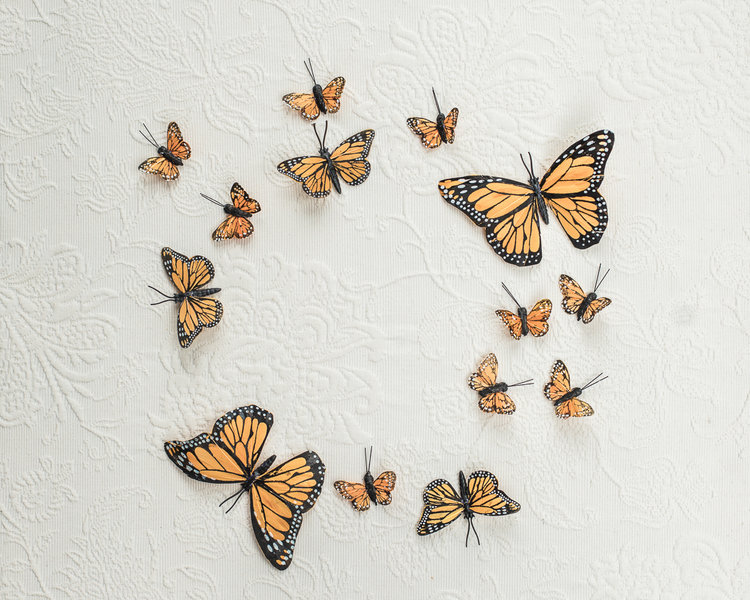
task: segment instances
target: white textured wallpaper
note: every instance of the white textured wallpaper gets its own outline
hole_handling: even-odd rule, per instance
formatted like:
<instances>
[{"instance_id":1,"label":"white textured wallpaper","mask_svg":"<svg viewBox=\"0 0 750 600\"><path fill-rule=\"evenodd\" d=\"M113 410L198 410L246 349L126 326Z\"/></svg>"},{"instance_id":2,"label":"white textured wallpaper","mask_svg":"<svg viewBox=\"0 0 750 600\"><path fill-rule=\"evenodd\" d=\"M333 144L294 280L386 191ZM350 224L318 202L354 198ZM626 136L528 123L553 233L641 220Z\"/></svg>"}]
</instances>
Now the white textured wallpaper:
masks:
<instances>
[{"instance_id":1,"label":"white textured wallpaper","mask_svg":"<svg viewBox=\"0 0 750 600\"><path fill-rule=\"evenodd\" d=\"M419 2L304 2L5 0L0 7L0 377L0 598L8 598L327 598L740 599L750 597L750 429L747 303L750 299L750 102L750 9L745 1L597 1ZM438 195L438 180L477 172L526 180L519 153L531 152L541 172L572 142L602 127L614 131L616 140L601 189L611 218L601 243L584 252L574 249L555 220L542 228L544 258L539 266L519 270L496 257L480 229ZM323 493L304 519L291 568L279 573L264 560L251 531L246 496L229 515L217 506L231 489L189 480L166 458L162 442L209 431L216 417L243 404L258 404L276 417L263 453L284 459L311 448L328 466ZM347 79L340 112L330 116L329 146L365 128L376 130L368 181L315 201L275 169L281 160L318 152L311 126L280 101L285 93L310 91L303 60L309 56L323 84L339 74ZM427 482L487 468L522 509L512 516L474 520L482 542L464 547L464 520L423 539L415 531ZM183 351L177 343L175 305L149 306L159 298L146 285L171 290L158 253L163 246L213 260L224 319ZM363 447L374 445L373 472L392 469L399 475L392 505L358 514L332 489L335 479L361 480ZM496 352L504 381L536 380L512 393L519 410L511 417L482 414L466 379L488 352ZM550 366L560 357L579 386L602 370L610 378L586 392L594 417L560 421L542 391ZM216 244L209 236L224 214L198 193L226 201L234 180L262 204L251 239ZM161 142L173 119L194 151L175 183L136 170L154 151L137 132L143 121ZM587 326L562 312L556 278L565 272L589 288L599 263L612 270L600 291L614 302ZM547 337L512 340L493 311L512 307L501 281L527 306L547 296L554 304ZM455 144L427 151L405 125L407 116L434 117L433 85L445 110L460 107Z\"/></svg>"}]
</instances>

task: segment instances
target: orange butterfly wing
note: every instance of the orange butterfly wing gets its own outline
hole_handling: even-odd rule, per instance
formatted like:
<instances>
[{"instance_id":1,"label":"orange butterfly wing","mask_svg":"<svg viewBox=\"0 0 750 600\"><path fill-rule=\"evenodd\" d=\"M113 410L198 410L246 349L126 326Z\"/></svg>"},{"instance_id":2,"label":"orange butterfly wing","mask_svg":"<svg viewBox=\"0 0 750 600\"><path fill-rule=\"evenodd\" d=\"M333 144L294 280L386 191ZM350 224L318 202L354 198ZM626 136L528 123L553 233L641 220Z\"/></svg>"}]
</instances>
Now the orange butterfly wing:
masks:
<instances>
[{"instance_id":1,"label":"orange butterfly wing","mask_svg":"<svg viewBox=\"0 0 750 600\"><path fill-rule=\"evenodd\" d=\"M550 377L550 382L545 385L544 392L545 396L550 400L554 402L558 400L571 390L569 373L566 366L561 360L557 360L553 365Z\"/></svg>"},{"instance_id":2,"label":"orange butterfly wing","mask_svg":"<svg viewBox=\"0 0 750 600\"><path fill-rule=\"evenodd\" d=\"M396 479L396 474L392 471L385 471L376 478L373 483L375 490L377 503L381 505L389 505L392 501L391 493L395 487Z\"/></svg>"},{"instance_id":3,"label":"orange butterfly wing","mask_svg":"<svg viewBox=\"0 0 750 600\"><path fill-rule=\"evenodd\" d=\"M291 93L285 95L282 99L285 103L295 110L299 111L303 118L309 121L317 119L320 114L320 111L312 93Z\"/></svg>"},{"instance_id":4,"label":"orange butterfly wing","mask_svg":"<svg viewBox=\"0 0 750 600\"><path fill-rule=\"evenodd\" d=\"M481 410L488 413L507 414L512 414L516 411L516 406L512 399L505 393L501 392L496 392L480 398L478 404Z\"/></svg>"},{"instance_id":5,"label":"orange butterfly wing","mask_svg":"<svg viewBox=\"0 0 750 600\"><path fill-rule=\"evenodd\" d=\"M367 511L370 507L370 500L364 484L360 483L354 483L343 481L336 481L334 484L335 489L346 499L350 501L355 510L360 511Z\"/></svg>"},{"instance_id":6,"label":"orange butterfly wing","mask_svg":"<svg viewBox=\"0 0 750 600\"><path fill-rule=\"evenodd\" d=\"M497 380L498 364L495 353L489 353L482 361L479 366L477 371L471 375L468 381L469 387L476 391L481 391L490 387L495 384Z\"/></svg>"},{"instance_id":7,"label":"orange butterfly wing","mask_svg":"<svg viewBox=\"0 0 750 600\"><path fill-rule=\"evenodd\" d=\"M505 309L495 310L496 315L501 318L507 327L511 336L516 340L520 340L522 333L522 320L514 313Z\"/></svg>"},{"instance_id":8,"label":"orange butterfly wing","mask_svg":"<svg viewBox=\"0 0 750 600\"><path fill-rule=\"evenodd\" d=\"M586 296L579 284L573 279L565 274L561 274L559 280L559 286L563 297L562 306L565 312L569 314L576 314L580 308Z\"/></svg>"},{"instance_id":9,"label":"orange butterfly wing","mask_svg":"<svg viewBox=\"0 0 750 600\"><path fill-rule=\"evenodd\" d=\"M607 306L611 303L611 299L604 297L600 297L591 301L591 302L584 311L582 319L583 323L589 323L593 319L596 314Z\"/></svg>"},{"instance_id":10,"label":"orange butterfly wing","mask_svg":"<svg viewBox=\"0 0 750 600\"><path fill-rule=\"evenodd\" d=\"M167 150L175 156L183 160L190 158L191 154L191 149L187 142L184 141L179 128L176 122L170 122L167 131Z\"/></svg>"},{"instance_id":11,"label":"orange butterfly wing","mask_svg":"<svg viewBox=\"0 0 750 600\"><path fill-rule=\"evenodd\" d=\"M338 175L349 185L358 185L364 182L369 175L372 165L365 159L369 154L375 135L374 130L369 129L359 132L343 141L331 154L331 160Z\"/></svg>"},{"instance_id":12,"label":"orange butterfly wing","mask_svg":"<svg viewBox=\"0 0 750 600\"><path fill-rule=\"evenodd\" d=\"M323 157L303 156L284 161L277 166L277 170L291 178L302 183L303 191L312 197L319 198L327 196L330 192L332 187L332 181L330 175L327 161Z\"/></svg>"},{"instance_id":13,"label":"orange butterfly wing","mask_svg":"<svg viewBox=\"0 0 750 600\"><path fill-rule=\"evenodd\" d=\"M260 205L257 200L250 197L245 190L241 187L239 183L235 182L231 188L230 195L234 206L240 210L253 214L257 213L261 210Z\"/></svg>"},{"instance_id":14,"label":"orange butterfly wing","mask_svg":"<svg viewBox=\"0 0 750 600\"><path fill-rule=\"evenodd\" d=\"M417 117L412 117L407 119L407 124L413 133L419 136L423 145L428 148L437 148L442 142L436 123L425 118Z\"/></svg>"},{"instance_id":15,"label":"orange butterfly wing","mask_svg":"<svg viewBox=\"0 0 750 600\"><path fill-rule=\"evenodd\" d=\"M139 165L139 169L149 173L159 175L164 179L169 181L174 180L179 177L179 172L176 165L172 164L169 160L161 156L146 159Z\"/></svg>"},{"instance_id":16,"label":"orange butterfly wing","mask_svg":"<svg viewBox=\"0 0 750 600\"><path fill-rule=\"evenodd\" d=\"M542 299L536 303L527 316L527 325L530 333L536 337L540 337L546 334L549 328L548 319L551 313L552 303L549 299Z\"/></svg>"},{"instance_id":17,"label":"orange butterfly wing","mask_svg":"<svg viewBox=\"0 0 750 600\"><path fill-rule=\"evenodd\" d=\"M594 410L590 405L578 397L574 397L554 407L557 416L564 419L572 417L584 417L594 415Z\"/></svg>"},{"instance_id":18,"label":"orange butterfly wing","mask_svg":"<svg viewBox=\"0 0 750 600\"><path fill-rule=\"evenodd\" d=\"M322 91L323 99L328 113L336 113L340 108L340 98L343 92L345 81L344 77L335 77Z\"/></svg>"},{"instance_id":19,"label":"orange butterfly wing","mask_svg":"<svg viewBox=\"0 0 750 600\"><path fill-rule=\"evenodd\" d=\"M458 116L459 112L458 108L454 107L448 114L445 118L444 125L446 135L446 139L447 143L453 143L455 135L455 128L457 124Z\"/></svg>"}]
</instances>

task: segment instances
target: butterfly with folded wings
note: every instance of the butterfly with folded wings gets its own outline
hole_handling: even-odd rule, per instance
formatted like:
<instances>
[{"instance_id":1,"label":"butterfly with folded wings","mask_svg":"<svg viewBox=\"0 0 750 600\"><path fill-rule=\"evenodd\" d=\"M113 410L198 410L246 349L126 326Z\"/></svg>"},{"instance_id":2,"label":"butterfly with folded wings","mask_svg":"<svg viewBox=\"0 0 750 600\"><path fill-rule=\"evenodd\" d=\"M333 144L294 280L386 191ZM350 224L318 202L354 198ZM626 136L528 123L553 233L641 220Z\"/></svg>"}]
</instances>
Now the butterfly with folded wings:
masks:
<instances>
[{"instance_id":1,"label":"butterfly with folded wings","mask_svg":"<svg viewBox=\"0 0 750 600\"><path fill-rule=\"evenodd\" d=\"M420 117L412 117L407 119L407 124L413 133L419 136L423 145L428 148L437 148L443 143L448 143L453 144L459 111L455 106L447 116L443 114L440 108L434 88L433 87L432 91L438 114L435 121Z\"/></svg>"},{"instance_id":2,"label":"butterfly with folded wings","mask_svg":"<svg viewBox=\"0 0 750 600\"><path fill-rule=\"evenodd\" d=\"M371 473L372 447L370 447L369 459L365 448L365 467L366 471L362 483L354 483L341 480L335 482L334 486L341 496L350 501L354 509L358 511L367 511L370 507L370 502L384 506L390 504L392 500L391 493L395 487L396 475L393 471L385 471L375 479Z\"/></svg>"},{"instance_id":3,"label":"butterfly with folded wings","mask_svg":"<svg viewBox=\"0 0 750 600\"><path fill-rule=\"evenodd\" d=\"M284 95L282 100L293 109L299 111L302 117L309 121L317 119L321 114L336 113L340 108L340 98L343 92L345 81L344 77L336 77L324 88L316 81L310 58L304 65L313 82L312 93L292 93Z\"/></svg>"}]
</instances>

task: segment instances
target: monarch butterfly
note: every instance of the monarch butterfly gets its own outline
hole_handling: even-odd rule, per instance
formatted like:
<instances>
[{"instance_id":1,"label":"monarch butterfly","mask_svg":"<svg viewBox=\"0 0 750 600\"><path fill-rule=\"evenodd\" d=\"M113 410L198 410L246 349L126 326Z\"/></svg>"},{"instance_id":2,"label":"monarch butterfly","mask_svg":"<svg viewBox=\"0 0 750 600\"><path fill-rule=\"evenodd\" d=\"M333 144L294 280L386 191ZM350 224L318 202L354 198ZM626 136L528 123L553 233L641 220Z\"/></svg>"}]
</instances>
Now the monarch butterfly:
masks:
<instances>
[{"instance_id":1,"label":"monarch butterfly","mask_svg":"<svg viewBox=\"0 0 750 600\"><path fill-rule=\"evenodd\" d=\"M249 493L251 522L258 543L266 558L276 569L283 570L290 565L303 514L314 505L321 491L326 467L315 452L307 451L271 469L276 458L273 454L258 466L258 460L267 436L273 424L273 414L252 404L230 411L217 420L211 433L202 433L190 440L165 442L164 447L168 457L188 476L199 481L218 484L240 484L239 490L221 502L220 506L234 499L227 512L233 508L244 493Z\"/></svg>"},{"instance_id":2,"label":"monarch butterfly","mask_svg":"<svg viewBox=\"0 0 750 600\"><path fill-rule=\"evenodd\" d=\"M418 535L427 535L437 532L461 516L468 520L465 545L468 546L469 532L473 530L479 545L479 537L473 524L474 515L498 516L511 514L520 510L520 504L506 495L498 486L497 478L488 471L480 470L472 473L467 480L462 471L459 472L459 494L446 479L437 479L428 484L423 495L424 507L417 529Z\"/></svg>"},{"instance_id":3,"label":"monarch butterfly","mask_svg":"<svg viewBox=\"0 0 750 600\"><path fill-rule=\"evenodd\" d=\"M340 480L334 483L334 487L345 499L350 500L354 509L358 511L367 511L370 507L370 500L375 504L388 505L392 502L391 493L395 487L396 475L393 471L386 471L382 473L375 479L370 472L372 452L371 446L369 460L365 448L365 464L366 472L364 476L364 483L352 483Z\"/></svg>"},{"instance_id":4,"label":"monarch butterfly","mask_svg":"<svg viewBox=\"0 0 750 600\"><path fill-rule=\"evenodd\" d=\"M601 268L600 263L597 273L593 292L585 294L577 282L567 275L561 274L559 280L560 289L563 297L562 306L565 312L569 314L576 314L578 320L586 324L590 322L598 312L602 310L611 303L611 299L604 297L597 297L596 291L603 281L609 272L609 270L599 279Z\"/></svg>"},{"instance_id":5,"label":"monarch butterfly","mask_svg":"<svg viewBox=\"0 0 750 600\"><path fill-rule=\"evenodd\" d=\"M202 255L189 258L166 247L161 252L163 265L168 275L177 289L177 293L170 296L151 286L147 286L168 299L151 304L156 305L171 301L179 303L177 329L180 346L187 349L204 327L213 327L219 323L223 314L222 304L216 299L205 297L219 292L221 288L212 288L200 289L214 277L214 269L212 263Z\"/></svg>"},{"instance_id":6,"label":"monarch butterfly","mask_svg":"<svg viewBox=\"0 0 750 600\"><path fill-rule=\"evenodd\" d=\"M407 119L407 124L412 131L421 138L421 143L428 148L437 148L442 142L453 143L455 135L455 129L459 113L458 108L454 108L449 112L447 116L442 113L433 87L432 91L438 114L435 122L421 117L412 117Z\"/></svg>"},{"instance_id":7,"label":"monarch butterfly","mask_svg":"<svg viewBox=\"0 0 750 600\"><path fill-rule=\"evenodd\" d=\"M190 146L183 139L178 125L174 122L170 122L167 131L167 147L159 145L150 130L143 124L149 136L139 130L142 136L157 149L159 156L147 159L139 165L139 169L149 173L159 175L166 180L175 180L180 175L177 166L183 166L183 161L190 158L191 152Z\"/></svg>"},{"instance_id":8,"label":"monarch butterfly","mask_svg":"<svg viewBox=\"0 0 750 600\"><path fill-rule=\"evenodd\" d=\"M249 217L261 210L260 204L249 196L239 183L235 182L232 187L230 193L232 204L224 204L206 195L201 193L202 197L219 206L223 207L224 212L228 215L225 219L215 230L212 235L212 240L219 241L234 238L241 239L247 237L253 233L254 228Z\"/></svg>"},{"instance_id":9,"label":"monarch butterfly","mask_svg":"<svg viewBox=\"0 0 750 600\"><path fill-rule=\"evenodd\" d=\"M277 166L278 171L297 181L302 182L302 188L308 195L318 198L328 196L332 187L341 194L340 176L348 185L358 185L364 182L370 174L371 164L366 160L376 133L370 129L364 130L348 138L331 153L324 145L328 129L327 121L322 141L313 123L313 127L319 143L319 157L303 156L284 161Z\"/></svg>"},{"instance_id":10,"label":"monarch butterfly","mask_svg":"<svg viewBox=\"0 0 750 600\"><path fill-rule=\"evenodd\" d=\"M565 419L572 417L582 417L594 415L594 409L579 397L584 390L604 380L609 376L600 378L603 373L599 374L581 388L577 387L571 388L569 372L562 360L557 360L552 367L550 382L545 385L544 392L545 396L554 403L555 411L558 417Z\"/></svg>"},{"instance_id":11,"label":"monarch butterfly","mask_svg":"<svg viewBox=\"0 0 750 600\"><path fill-rule=\"evenodd\" d=\"M575 248L585 249L599 242L608 222L607 206L598 189L603 179L605 166L614 144L614 134L607 130L600 130L585 137L572 145L560 155L540 181L535 174L530 153L528 167L521 156L529 177L528 184L492 176L470 176L441 180L438 185L443 198L466 214L476 225L485 228L486 239L496 253L506 262L519 266L538 265L542 257L539 217L547 224L549 220L548 208L554 213Z\"/></svg>"},{"instance_id":12,"label":"monarch butterfly","mask_svg":"<svg viewBox=\"0 0 750 600\"><path fill-rule=\"evenodd\" d=\"M510 387L531 385L534 381L530 379L512 385L497 381L498 369L498 362L494 353L490 353L481 361L477 371L471 375L468 381L469 387L479 393L480 398L478 403L481 410L485 412L503 414L513 414L516 409L515 403L506 393Z\"/></svg>"},{"instance_id":13,"label":"monarch butterfly","mask_svg":"<svg viewBox=\"0 0 750 600\"><path fill-rule=\"evenodd\" d=\"M517 315L510 311L501 309L495 311L496 315L501 318L507 327L510 334L514 339L519 340L522 335L525 336L530 333L535 337L540 337L545 335L549 329L548 319L550 315L552 307L552 302L548 299L543 299L538 301L528 313L526 308L521 306L504 283L501 283L504 289L518 307Z\"/></svg>"},{"instance_id":14,"label":"monarch butterfly","mask_svg":"<svg viewBox=\"0 0 750 600\"><path fill-rule=\"evenodd\" d=\"M343 92L345 81L344 77L335 77L324 89L317 83L311 61L308 57L309 66L305 61L305 67L313 82L312 93L291 93L283 96L283 101L293 109L299 111L303 118L310 121L317 119L320 114L335 113L340 109L340 98Z\"/></svg>"}]
</instances>

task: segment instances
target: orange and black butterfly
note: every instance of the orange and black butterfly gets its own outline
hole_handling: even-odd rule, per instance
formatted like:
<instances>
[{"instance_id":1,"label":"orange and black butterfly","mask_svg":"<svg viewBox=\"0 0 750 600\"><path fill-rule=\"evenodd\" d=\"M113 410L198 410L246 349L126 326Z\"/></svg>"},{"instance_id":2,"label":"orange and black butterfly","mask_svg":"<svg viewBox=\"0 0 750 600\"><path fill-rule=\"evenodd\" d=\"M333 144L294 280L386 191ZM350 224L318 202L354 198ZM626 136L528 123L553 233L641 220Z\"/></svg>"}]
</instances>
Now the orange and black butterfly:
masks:
<instances>
[{"instance_id":1,"label":"orange and black butterfly","mask_svg":"<svg viewBox=\"0 0 750 600\"><path fill-rule=\"evenodd\" d=\"M377 478L373 478L371 471L372 448L371 446L369 460L365 448L365 462L366 472L363 479L365 483L353 483L340 480L334 483L335 489L346 499L350 501L354 509L358 511L367 511L370 507L370 502L381 505L389 505L392 500L391 493L395 487L396 475L393 471L386 471L380 474Z\"/></svg>"},{"instance_id":2,"label":"orange and black butterfly","mask_svg":"<svg viewBox=\"0 0 750 600\"><path fill-rule=\"evenodd\" d=\"M151 304L156 305L171 301L178 304L177 334L181 347L187 348L204 327L215 327L220 321L223 314L223 306L218 300L206 297L219 292L221 288L202 288L214 277L214 267L208 259L202 256L195 256L189 258L166 247L161 252L163 266L178 291L172 297L151 286L147 286L168 299Z\"/></svg>"},{"instance_id":3,"label":"orange and black butterfly","mask_svg":"<svg viewBox=\"0 0 750 600\"><path fill-rule=\"evenodd\" d=\"M412 117L407 119L407 124L412 131L421 138L421 143L428 148L435 148L441 145L441 143L453 143L455 135L455 129L459 113L458 108L454 108L449 112L447 116L442 113L433 87L432 91L438 113L435 122L421 117Z\"/></svg>"},{"instance_id":4,"label":"orange and black butterfly","mask_svg":"<svg viewBox=\"0 0 750 600\"><path fill-rule=\"evenodd\" d=\"M284 570L290 565L303 514L313 507L322 489L326 467L315 452L307 451L273 468L275 454L258 464L262 448L273 423L273 414L256 406L250 405L231 410L217 420L211 433L202 433L190 440L166 442L164 446L168 457L188 476L199 481L218 484L238 484L241 488L223 501L220 506L234 498L227 512L232 509L243 494L248 493L250 500L250 516L256 539L264 555L275 569Z\"/></svg>"},{"instance_id":5,"label":"orange and black butterfly","mask_svg":"<svg viewBox=\"0 0 750 600\"><path fill-rule=\"evenodd\" d=\"M487 471L481 470L472 473L467 480L463 472L459 472L459 493L446 479L437 479L428 484L423 494L424 508L416 530L419 535L427 535L437 532L462 516L468 521L465 545L468 546L469 532L473 530L479 544L479 538L473 523L474 515L498 516L511 514L520 511L520 504L506 495L498 486L497 480L493 474Z\"/></svg>"},{"instance_id":6,"label":"orange and black butterfly","mask_svg":"<svg viewBox=\"0 0 750 600\"><path fill-rule=\"evenodd\" d=\"M558 417L563 418L590 416L594 414L593 408L587 403L579 398L582 392L588 388L608 378L608 376L602 377L602 372L582 387L571 388L570 377L567 367L561 360L557 360L553 365L550 382L545 385L544 392L547 398L554 402L555 411Z\"/></svg>"},{"instance_id":7,"label":"orange and black butterfly","mask_svg":"<svg viewBox=\"0 0 750 600\"><path fill-rule=\"evenodd\" d=\"M543 299L538 301L530 311L521 306L504 283L501 284L506 292L516 304L518 309L517 314L507 310L501 309L495 311L496 315L501 318L507 327L511 336L518 341L521 336L525 336L530 333L535 337L539 337L543 336L548 332L549 326L548 322L552 307L552 302L548 299Z\"/></svg>"},{"instance_id":8,"label":"orange and black butterfly","mask_svg":"<svg viewBox=\"0 0 750 600\"><path fill-rule=\"evenodd\" d=\"M224 204L206 195L201 193L202 197L219 206L223 207L224 212L228 215L212 234L212 240L219 241L235 238L240 239L245 238L252 234L254 229L249 217L261 210L260 203L249 196L239 183L235 182L232 187L230 193L232 204Z\"/></svg>"},{"instance_id":9,"label":"orange and black butterfly","mask_svg":"<svg viewBox=\"0 0 750 600\"><path fill-rule=\"evenodd\" d=\"M299 111L303 118L310 121L317 119L320 114L335 113L340 109L340 98L343 92L345 81L344 77L336 77L324 88L316 81L311 61L310 58L304 65L313 82L312 93L291 93L284 96L283 101L293 109Z\"/></svg>"},{"instance_id":10,"label":"orange and black butterfly","mask_svg":"<svg viewBox=\"0 0 750 600\"><path fill-rule=\"evenodd\" d=\"M498 362L494 353L490 353L481 361L477 371L471 375L468 381L469 387L479 393L480 398L478 404L481 410L485 412L503 414L513 414L516 409L516 405L506 392L511 387L531 385L534 381L530 379L514 384L509 384L497 381L498 369Z\"/></svg>"},{"instance_id":11,"label":"orange and black butterfly","mask_svg":"<svg viewBox=\"0 0 750 600\"><path fill-rule=\"evenodd\" d=\"M542 258L539 217L547 224L549 220L548 208L554 213L575 248L584 249L599 243L608 222L607 204L598 191L604 176L604 169L614 144L614 134L607 130L600 130L585 137L572 145L560 155L540 181L535 174L531 157L529 166L522 160L529 176L528 184L508 179L483 175L446 179L439 182L439 190L445 200L465 213L476 225L485 228L486 239L496 253L505 261L516 266L538 265Z\"/></svg>"},{"instance_id":12,"label":"orange and black butterfly","mask_svg":"<svg viewBox=\"0 0 750 600\"><path fill-rule=\"evenodd\" d=\"M140 170L161 176L165 180L174 180L180 175L177 167L183 165L183 161L190 158L191 152L190 146L183 139L178 125L174 122L170 122L167 131L167 147L159 145L150 130L143 124L149 136L139 130L142 136L157 149L159 156L147 159L138 166Z\"/></svg>"},{"instance_id":13,"label":"orange and black butterfly","mask_svg":"<svg viewBox=\"0 0 750 600\"><path fill-rule=\"evenodd\" d=\"M364 182L370 174L371 164L366 160L376 133L370 129L364 130L348 138L331 152L325 147L328 125L327 121L323 138L322 141L313 123L313 127L319 143L319 156L303 156L284 161L277 166L277 170L291 178L302 183L303 190L309 195L316 198L325 197L330 193L332 187L341 194L340 178L349 185L358 185Z\"/></svg>"},{"instance_id":14,"label":"orange and black butterfly","mask_svg":"<svg viewBox=\"0 0 750 600\"><path fill-rule=\"evenodd\" d=\"M596 314L610 304L611 300L605 297L597 297L596 291L603 281L610 269L599 279L601 268L599 264L594 287L593 292L585 294L577 282L567 275L564 274L560 275L559 282L560 289L563 297L562 306L566 313L576 315L578 320L585 324L590 322Z\"/></svg>"}]
</instances>

